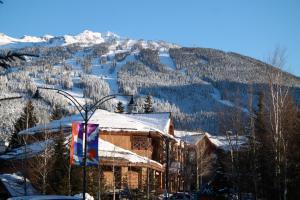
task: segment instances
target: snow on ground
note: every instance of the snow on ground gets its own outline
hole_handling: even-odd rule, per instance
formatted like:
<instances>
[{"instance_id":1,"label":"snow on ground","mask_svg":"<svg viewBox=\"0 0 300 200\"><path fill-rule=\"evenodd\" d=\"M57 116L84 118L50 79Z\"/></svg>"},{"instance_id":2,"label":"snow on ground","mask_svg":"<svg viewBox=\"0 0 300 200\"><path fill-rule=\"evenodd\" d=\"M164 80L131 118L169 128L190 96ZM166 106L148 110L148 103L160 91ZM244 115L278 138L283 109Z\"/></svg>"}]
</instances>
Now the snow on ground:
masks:
<instances>
[{"instance_id":1,"label":"snow on ground","mask_svg":"<svg viewBox=\"0 0 300 200\"><path fill-rule=\"evenodd\" d=\"M162 64L167 65L170 69L175 70L176 70L176 67L172 59L169 54L170 53L163 52L165 53L160 53L159 55L160 61Z\"/></svg>"},{"instance_id":2,"label":"snow on ground","mask_svg":"<svg viewBox=\"0 0 300 200\"><path fill-rule=\"evenodd\" d=\"M82 105L84 105L86 103L87 99L84 97L83 96L83 90L81 88L73 87L73 88L69 90L65 89L63 89L60 87L54 87L53 85L45 84L42 80L38 79L33 79L34 82L37 87L41 87L52 88L61 89L61 90L66 92L70 94ZM73 105L73 103L69 100L66 98L64 99ZM43 90L42 88L41 90Z\"/></svg>"},{"instance_id":3,"label":"snow on ground","mask_svg":"<svg viewBox=\"0 0 300 200\"><path fill-rule=\"evenodd\" d=\"M45 144L52 144L53 142L53 140L48 140L46 141L41 141L33 143L28 145L13 149L2 155L0 155L0 159L6 160L15 159L22 159L26 157L29 158L34 156L43 151L46 146L48 146Z\"/></svg>"},{"instance_id":4,"label":"snow on ground","mask_svg":"<svg viewBox=\"0 0 300 200\"><path fill-rule=\"evenodd\" d=\"M176 68L168 53L168 48L175 47L179 47L176 45L161 41L134 40L121 37L111 32L101 33L86 30L81 33L74 35L54 36L46 35L42 37L26 36L20 39L10 37L4 34L0 34L0 48L4 48L11 47L16 48L28 46L62 46L76 43L85 46L107 42L109 45L109 52L102 56L106 56L110 58L106 64L100 64L99 58L92 59L92 70L91 75L95 75L108 83L110 87L110 94L114 94L119 92L119 89L117 81L117 74L121 67L129 61L135 61L135 55L131 50L134 45L139 44L146 48L154 48L159 50L160 54L161 62L172 69ZM83 51L79 51L74 54L72 58L65 60L64 62L72 66L72 72L77 76L72 77L73 83L79 80L83 71L81 66L76 61L77 58L84 59L89 53ZM76 100L83 104L87 101L83 97L81 89L75 87L71 90L64 90L75 96ZM117 62L114 71L112 66L113 60L116 53L121 53L124 52L131 52L122 62ZM113 105L120 101L124 104L128 104L128 99L117 95L116 99L111 100ZM46 87L53 87L53 85L47 85L41 79L34 78L34 82L37 86ZM57 64L59 65L53 66L59 70L62 66L62 64ZM122 49L117 48L120 45Z\"/></svg>"},{"instance_id":5,"label":"snow on ground","mask_svg":"<svg viewBox=\"0 0 300 200\"><path fill-rule=\"evenodd\" d=\"M134 55L128 55L123 61L119 62L116 63L116 66L112 73L108 72L111 70L109 70L112 64L112 61L107 61L107 63L106 64L102 64L100 65L97 59L93 60L92 65L93 63L92 74L98 76L99 76L105 80L107 81L110 86L111 93L118 93L117 75L117 73L123 65L127 63L129 61L135 61L135 59ZM110 52L112 53L107 54L107 56L112 57L114 56L114 52Z\"/></svg>"},{"instance_id":6,"label":"snow on ground","mask_svg":"<svg viewBox=\"0 0 300 200\"><path fill-rule=\"evenodd\" d=\"M94 199L90 194L86 193L85 195L85 199L88 200L94 200ZM81 193L73 196L76 197L80 199L83 199L83 194Z\"/></svg>"},{"instance_id":7,"label":"snow on ground","mask_svg":"<svg viewBox=\"0 0 300 200\"><path fill-rule=\"evenodd\" d=\"M25 185L23 177L21 173L19 172L11 174L0 174L0 179L10 194L14 197L21 196L25 195L24 187ZM27 195L37 195L38 193L33 187L30 183L28 179L26 181L27 191Z\"/></svg>"},{"instance_id":8,"label":"snow on ground","mask_svg":"<svg viewBox=\"0 0 300 200\"><path fill-rule=\"evenodd\" d=\"M246 113L250 113L249 112L247 108L240 107L235 105L235 104L228 100L222 100L221 95L218 89L217 89L213 87L213 91L215 92L211 93L211 95L213 98L214 99L224 105L230 107L235 107L241 110Z\"/></svg>"}]
</instances>

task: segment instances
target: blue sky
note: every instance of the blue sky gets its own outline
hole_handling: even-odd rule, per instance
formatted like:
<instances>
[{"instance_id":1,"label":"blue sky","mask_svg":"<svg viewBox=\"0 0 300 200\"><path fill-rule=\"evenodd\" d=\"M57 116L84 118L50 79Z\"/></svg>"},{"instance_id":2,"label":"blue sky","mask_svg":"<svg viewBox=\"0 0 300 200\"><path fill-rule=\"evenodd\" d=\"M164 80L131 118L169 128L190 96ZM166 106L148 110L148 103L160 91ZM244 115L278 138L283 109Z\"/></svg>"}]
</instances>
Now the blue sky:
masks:
<instances>
[{"instance_id":1,"label":"blue sky","mask_svg":"<svg viewBox=\"0 0 300 200\"><path fill-rule=\"evenodd\" d=\"M77 34L86 29L99 32L112 31L122 36L137 39L145 39L164 40L186 46L197 46L221 49L227 51L232 51L264 60L275 47L279 45L287 49L287 63L286 70L300 77L300 0L294 0L169 0L53 0L1 0L5 3L0 5L0 32L15 37L20 37L24 35L31 35L40 36L46 34L56 35L71 34Z\"/></svg>"}]
</instances>

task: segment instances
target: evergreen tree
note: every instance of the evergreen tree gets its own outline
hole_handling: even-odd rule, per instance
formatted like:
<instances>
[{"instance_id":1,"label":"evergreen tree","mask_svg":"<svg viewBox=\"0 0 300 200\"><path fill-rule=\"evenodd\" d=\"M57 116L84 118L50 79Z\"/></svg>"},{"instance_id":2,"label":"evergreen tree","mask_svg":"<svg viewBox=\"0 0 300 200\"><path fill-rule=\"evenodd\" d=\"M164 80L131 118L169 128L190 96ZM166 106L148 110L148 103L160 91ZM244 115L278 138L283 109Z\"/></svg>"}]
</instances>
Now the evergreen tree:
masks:
<instances>
[{"instance_id":1,"label":"evergreen tree","mask_svg":"<svg viewBox=\"0 0 300 200\"><path fill-rule=\"evenodd\" d=\"M263 92L262 91L259 95L258 103L257 106L258 108L255 114L256 114L256 118L254 123L255 129L256 140L258 146L257 149L257 156L258 162L257 171L259 179L258 181L257 179L259 191L257 195L259 196L266 197L266 195L271 194L272 180L273 180L272 176L271 151L271 143L269 135L266 130L266 110L264 100L265 102L265 97Z\"/></svg>"},{"instance_id":2,"label":"evergreen tree","mask_svg":"<svg viewBox=\"0 0 300 200\"><path fill-rule=\"evenodd\" d=\"M67 187L62 183L66 182L64 181L68 175L68 163L69 161L68 156L69 158L68 150L65 144L65 140L64 133L61 131L57 137L55 139L54 149L53 160L53 164L52 171L50 175L50 178L53 191L57 194L68 194Z\"/></svg>"},{"instance_id":3,"label":"evergreen tree","mask_svg":"<svg viewBox=\"0 0 300 200\"><path fill-rule=\"evenodd\" d=\"M124 108L123 103L119 101L117 104L115 111L115 113L124 113Z\"/></svg>"},{"instance_id":4,"label":"evergreen tree","mask_svg":"<svg viewBox=\"0 0 300 200\"><path fill-rule=\"evenodd\" d=\"M22 140L21 142L18 136L18 133L23 130L30 128L36 125L38 121L34 112L34 106L33 106L31 101L29 101L25 107L19 119L15 122L14 127L14 131L11 137L9 148L15 148L20 146L24 143L23 142Z\"/></svg>"},{"instance_id":5,"label":"evergreen tree","mask_svg":"<svg viewBox=\"0 0 300 200\"><path fill-rule=\"evenodd\" d=\"M52 112L51 116L51 120L58 120L65 116L65 114L64 110L60 107L56 105L55 106Z\"/></svg>"},{"instance_id":6,"label":"evergreen tree","mask_svg":"<svg viewBox=\"0 0 300 200\"><path fill-rule=\"evenodd\" d=\"M152 97L149 95L147 95L146 100L145 98L144 105L143 104L144 111L145 113L149 113L153 112L153 108L152 105L153 107Z\"/></svg>"},{"instance_id":7,"label":"evergreen tree","mask_svg":"<svg viewBox=\"0 0 300 200\"><path fill-rule=\"evenodd\" d=\"M300 191L298 188L300 184L300 155L299 151L300 141L300 113L298 109L297 123L296 124L295 134L290 139L290 144L288 160L289 158L289 164L288 177L291 177L289 182L288 183L288 191L289 191L288 195L288 199L297 199L300 195Z\"/></svg>"},{"instance_id":8,"label":"evergreen tree","mask_svg":"<svg viewBox=\"0 0 300 200\"><path fill-rule=\"evenodd\" d=\"M258 103L257 106L258 108L256 113L255 130L255 131L259 133L263 133L266 132L265 121L265 116L264 112L265 112L264 100L265 96L264 98L264 94L262 91L259 95Z\"/></svg>"}]
</instances>

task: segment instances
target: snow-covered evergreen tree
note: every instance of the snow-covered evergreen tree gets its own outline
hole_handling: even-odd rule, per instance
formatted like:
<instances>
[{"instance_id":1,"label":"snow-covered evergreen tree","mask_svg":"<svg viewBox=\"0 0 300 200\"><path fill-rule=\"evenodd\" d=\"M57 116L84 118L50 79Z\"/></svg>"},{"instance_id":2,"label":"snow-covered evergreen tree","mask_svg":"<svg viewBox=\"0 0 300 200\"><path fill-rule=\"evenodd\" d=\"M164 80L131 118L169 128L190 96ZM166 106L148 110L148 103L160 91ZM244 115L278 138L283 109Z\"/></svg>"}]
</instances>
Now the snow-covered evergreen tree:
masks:
<instances>
[{"instance_id":1,"label":"snow-covered evergreen tree","mask_svg":"<svg viewBox=\"0 0 300 200\"><path fill-rule=\"evenodd\" d=\"M143 106L144 110L145 113L149 113L153 112L152 104L153 106L152 97L149 95L147 95L145 99L144 104Z\"/></svg>"},{"instance_id":2,"label":"snow-covered evergreen tree","mask_svg":"<svg viewBox=\"0 0 300 200\"><path fill-rule=\"evenodd\" d=\"M11 148L15 148L21 146L23 142L19 139L18 134L21 131L32 127L36 125L38 121L35 115L34 111L34 107L31 101L29 101L23 110L23 112L20 117L16 122L14 126L14 131L11 137L10 143L9 146Z\"/></svg>"},{"instance_id":3,"label":"snow-covered evergreen tree","mask_svg":"<svg viewBox=\"0 0 300 200\"><path fill-rule=\"evenodd\" d=\"M124 108L123 103L119 101L117 104L115 111L115 113L124 113Z\"/></svg>"},{"instance_id":4,"label":"snow-covered evergreen tree","mask_svg":"<svg viewBox=\"0 0 300 200\"><path fill-rule=\"evenodd\" d=\"M63 116L64 118L65 112L60 106L56 105L55 106L53 110L50 118L52 119L50 120L58 120L62 118Z\"/></svg>"},{"instance_id":5,"label":"snow-covered evergreen tree","mask_svg":"<svg viewBox=\"0 0 300 200\"><path fill-rule=\"evenodd\" d=\"M57 194L66 194L68 189L64 187L62 183L64 182L64 180L68 175L68 161L69 163L68 154L69 156L68 150L65 144L65 137L63 131L61 131L55 139L54 142L54 149L53 160L52 171L50 175L50 183L53 187L54 192Z\"/></svg>"}]
</instances>

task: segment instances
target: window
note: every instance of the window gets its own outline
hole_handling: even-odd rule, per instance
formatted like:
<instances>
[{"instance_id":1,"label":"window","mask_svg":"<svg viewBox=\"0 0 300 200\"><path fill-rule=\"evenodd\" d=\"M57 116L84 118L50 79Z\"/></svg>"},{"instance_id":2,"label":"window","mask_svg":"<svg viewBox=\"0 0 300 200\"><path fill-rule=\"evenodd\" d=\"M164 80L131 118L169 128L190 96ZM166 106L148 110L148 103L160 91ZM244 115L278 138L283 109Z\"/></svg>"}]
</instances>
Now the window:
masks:
<instances>
[{"instance_id":1,"label":"window","mask_svg":"<svg viewBox=\"0 0 300 200\"><path fill-rule=\"evenodd\" d=\"M132 139L132 149L142 150L146 150L152 147L151 144L152 139L147 137L141 136L133 136Z\"/></svg>"}]
</instances>

